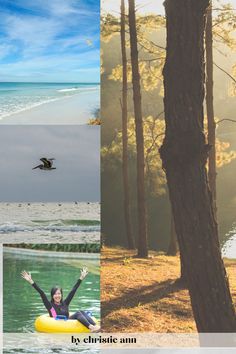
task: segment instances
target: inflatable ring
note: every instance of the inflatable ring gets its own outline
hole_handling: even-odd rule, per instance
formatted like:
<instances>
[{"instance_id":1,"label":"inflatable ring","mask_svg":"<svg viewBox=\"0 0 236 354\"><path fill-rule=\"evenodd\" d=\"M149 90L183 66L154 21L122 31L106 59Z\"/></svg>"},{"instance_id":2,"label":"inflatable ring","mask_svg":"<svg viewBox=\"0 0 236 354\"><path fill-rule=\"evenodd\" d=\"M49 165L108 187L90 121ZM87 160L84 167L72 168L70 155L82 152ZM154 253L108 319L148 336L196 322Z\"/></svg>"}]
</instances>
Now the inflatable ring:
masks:
<instances>
[{"instance_id":1,"label":"inflatable ring","mask_svg":"<svg viewBox=\"0 0 236 354\"><path fill-rule=\"evenodd\" d=\"M47 314L45 314L36 318L35 323L35 327L36 331L46 333L87 333L91 331L85 326L77 320L67 319L69 320L62 320L64 319L57 320L51 317ZM96 320L92 317L94 321Z\"/></svg>"}]
</instances>

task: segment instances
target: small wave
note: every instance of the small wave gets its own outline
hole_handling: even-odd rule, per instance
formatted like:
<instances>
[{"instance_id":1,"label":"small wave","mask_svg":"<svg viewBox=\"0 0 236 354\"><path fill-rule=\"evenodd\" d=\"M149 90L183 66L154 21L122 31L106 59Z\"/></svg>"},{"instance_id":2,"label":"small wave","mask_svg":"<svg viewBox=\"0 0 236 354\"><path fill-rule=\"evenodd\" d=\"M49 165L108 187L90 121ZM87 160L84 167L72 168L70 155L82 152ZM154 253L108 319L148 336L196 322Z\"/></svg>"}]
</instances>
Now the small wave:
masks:
<instances>
[{"instance_id":1,"label":"small wave","mask_svg":"<svg viewBox=\"0 0 236 354\"><path fill-rule=\"evenodd\" d=\"M71 219L72 220L68 219L56 219L51 220L32 220L32 222L37 224L41 224L46 225L44 224L50 225L54 224L55 225L64 225L68 226L72 225L77 226L93 226L100 225L100 221L96 220L83 220L77 219L79 220Z\"/></svg>"},{"instance_id":2,"label":"small wave","mask_svg":"<svg viewBox=\"0 0 236 354\"><path fill-rule=\"evenodd\" d=\"M30 110L37 107L45 104L48 103L60 100L60 98L51 98L46 100L45 100L35 103L27 105L23 108L19 108L11 111L12 112L4 113L6 112L0 113L0 120L6 117L26 111Z\"/></svg>"},{"instance_id":3,"label":"small wave","mask_svg":"<svg viewBox=\"0 0 236 354\"><path fill-rule=\"evenodd\" d=\"M8 93L8 92L12 93L13 92L17 92L17 90L15 89L4 89L0 88L0 94Z\"/></svg>"},{"instance_id":4,"label":"small wave","mask_svg":"<svg viewBox=\"0 0 236 354\"><path fill-rule=\"evenodd\" d=\"M60 89L56 91L58 92L64 92L77 91L82 89L80 88L69 88L65 89Z\"/></svg>"},{"instance_id":5,"label":"small wave","mask_svg":"<svg viewBox=\"0 0 236 354\"><path fill-rule=\"evenodd\" d=\"M99 90L100 89L100 85L92 87L85 87L84 86L83 91L90 91Z\"/></svg>"},{"instance_id":6,"label":"small wave","mask_svg":"<svg viewBox=\"0 0 236 354\"><path fill-rule=\"evenodd\" d=\"M62 92L60 93L67 92L79 91L84 92L89 91L93 91L98 89L98 86L94 87L96 86L92 87L76 87L72 88L60 89L56 91L58 92Z\"/></svg>"},{"instance_id":7,"label":"small wave","mask_svg":"<svg viewBox=\"0 0 236 354\"><path fill-rule=\"evenodd\" d=\"M0 234L23 232L27 232L25 233L32 232L40 232L44 231L51 232L89 232L100 231L100 228L96 225L90 225L82 226L74 225L76 226L70 225L72 226L52 225L47 225L43 226L43 225L39 226L39 225L35 226L19 225L6 225L6 224L0 226Z\"/></svg>"},{"instance_id":8,"label":"small wave","mask_svg":"<svg viewBox=\"0 0 236 354\"><path fill-rule=\"evenodd\" d=\"M40 106L53 102L58 101L69 98L80 93L85 93L88 91L96 91L97 87L91 88L84 87L86 88L81 88L65 89L57 90L57 92L62 94L55 97L51 97L39 99L37 102L23 102L16 103L13 105L6 104L1 106L0 111L0 120L23 112L29 111Z\"/></svg>"}]
</instances>

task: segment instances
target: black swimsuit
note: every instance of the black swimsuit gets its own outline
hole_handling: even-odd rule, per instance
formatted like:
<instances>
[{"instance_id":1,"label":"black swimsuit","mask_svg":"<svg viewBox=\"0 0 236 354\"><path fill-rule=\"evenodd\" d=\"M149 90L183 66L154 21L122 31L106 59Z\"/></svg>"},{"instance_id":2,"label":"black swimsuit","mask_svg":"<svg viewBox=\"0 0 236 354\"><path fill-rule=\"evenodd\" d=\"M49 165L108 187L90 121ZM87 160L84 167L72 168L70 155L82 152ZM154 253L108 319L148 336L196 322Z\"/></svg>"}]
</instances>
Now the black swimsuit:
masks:
<instances>
[{"instance_id":1,"label":"black swimsuit","mask_svg":"<svg viewBox=\"0 0 236 354\"><path fill-rule=\"evenodd\" d=\"M95 325L95 322L83 311L79 311L74 314L70 316L69 315L69 305L82 281L79 279L74 286L67 296L65 300L63 300L60 304L56 304L52 301L49 301L46 295L40 287L34 282L32 285L35 289L40 295L44 304L44 305L48 311L50 317L56 318L58 315L63 316L64 316L68 319L76 319L86 326L88 329L90 324Z\"/></svg>"}]
</instances>

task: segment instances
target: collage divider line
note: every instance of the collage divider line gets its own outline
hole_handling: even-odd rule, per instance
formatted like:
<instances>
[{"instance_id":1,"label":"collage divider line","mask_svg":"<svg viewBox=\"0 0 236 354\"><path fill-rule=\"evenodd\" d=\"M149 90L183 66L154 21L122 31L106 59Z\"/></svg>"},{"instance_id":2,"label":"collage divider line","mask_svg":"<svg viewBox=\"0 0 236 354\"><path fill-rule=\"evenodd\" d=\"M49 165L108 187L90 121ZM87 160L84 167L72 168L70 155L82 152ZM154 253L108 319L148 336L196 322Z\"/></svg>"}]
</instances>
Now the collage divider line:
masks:
<instances>
[{"instance_id":1,"label":"collage divider line","mask_svg":"<svg viewBox=\"0 0 236 354\"><path fill-rule=\"evenodd\" d=\"M2 353L3 345L3 245L4 244L0 243L0 353Z\"/></svg>"}]
</instances>

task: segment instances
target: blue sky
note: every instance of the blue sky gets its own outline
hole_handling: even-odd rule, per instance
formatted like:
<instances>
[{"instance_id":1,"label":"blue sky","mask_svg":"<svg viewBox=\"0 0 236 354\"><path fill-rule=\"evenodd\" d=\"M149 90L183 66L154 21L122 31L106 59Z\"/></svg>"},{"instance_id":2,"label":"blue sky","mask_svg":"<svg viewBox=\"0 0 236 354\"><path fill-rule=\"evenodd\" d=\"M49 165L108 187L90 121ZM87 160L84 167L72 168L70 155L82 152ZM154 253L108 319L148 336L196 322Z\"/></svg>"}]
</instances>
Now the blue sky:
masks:
<instances>
[{"instance_id":1,"label":"blue sky","mask_svg":"<svg viewBox=\"0 0 236 354\"><path fill-rule=\"evenodd\" d=\"M100 78L100 46L99 42L100 30L100 4L99 0L0 0L0 81L44 82L99 82Z\"/></svg>"}]
</instances>

